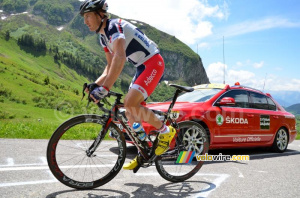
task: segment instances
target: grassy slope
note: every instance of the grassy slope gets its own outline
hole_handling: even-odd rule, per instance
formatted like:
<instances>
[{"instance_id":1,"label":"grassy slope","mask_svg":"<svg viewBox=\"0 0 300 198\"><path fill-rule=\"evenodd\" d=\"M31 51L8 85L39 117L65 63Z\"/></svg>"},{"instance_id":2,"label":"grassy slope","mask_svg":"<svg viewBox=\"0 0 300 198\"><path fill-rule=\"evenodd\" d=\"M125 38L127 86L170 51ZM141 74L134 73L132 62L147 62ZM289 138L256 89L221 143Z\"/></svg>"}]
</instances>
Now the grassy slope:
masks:
<instances>
[{"instance_id":1,"label":"grassy slope","mask_svg":"<svg viewBox=\"0 0 300 198\"><path fill-rule=\"evenodd\" d=\"M297 136L296 139L299 140L300 140L300 115L296 116L296 127L298 134L297 132Z\"/></svg>"},{"instance_id":2,"label":"grassy slope","mask_svg":"<svg viewBox=\"0 0 300 198\"><path fill-rule=\"evenodd\" d=\"M86 101L80 102L81 96L82 84L89 81L84 77L79 75L62 64L60 66L55 64L52 56L47 55L36 57L30 53L24 51L20 49L15 40L11 39L6 42L0 34L0 117L0 137L11 138L49 138L57 126L67 119L71 117L75 114L81 114L86 112L91 113L97 112L92 109L93 104L89 110L85 110ZM48 105L52 103L52 107L64 107L64 111L56 111ZM44 80L48 75L51 83L45 86ZM80 95L76 95L75 90L79 91ZM36 98L40 98L40 101L35 101ZM39 104L42 108L37 107Z\"/></svg>"}]
</instances>

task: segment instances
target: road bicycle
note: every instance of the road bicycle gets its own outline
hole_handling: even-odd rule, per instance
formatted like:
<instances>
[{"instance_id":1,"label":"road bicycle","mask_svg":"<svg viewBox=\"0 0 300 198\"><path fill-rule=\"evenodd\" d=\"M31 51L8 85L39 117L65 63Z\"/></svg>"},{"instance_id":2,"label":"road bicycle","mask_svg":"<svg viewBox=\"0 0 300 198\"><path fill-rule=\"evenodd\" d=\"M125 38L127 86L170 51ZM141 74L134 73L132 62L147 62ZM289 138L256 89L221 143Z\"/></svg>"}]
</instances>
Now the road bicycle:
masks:
<instances>
[{"instance_id":1,"label":"road bicycle","mask_svg":"<svg viewBox=\"0 0 300 198\"><path fill-rule=\"evenodd\" d=\"M173 182L181 182L187 180L197 173L203 164L203 161L197 161L195 156L202 155L208 152L209 146L209 138L207 132L199 123L192 121L183 121L177 123L173 116L172 109L179 95L184 92L192 92L194 88L177 85L169 85L176 88L172 101L167 112L153 110L154 113L164 121L167 125L172 125L176 130L176 134L168 151L160 156L155 156L155 151L158 141L158 131L152 131L148 133L147 141L141 141L136 133L131 128L125 115L124 104L121 102L122 94L110 91L107 97L115 97L114 103L110 109L104 108L103 102L96 103L103 114L99 115L90 114L77 116L68 120L59 126L53 134L48 144L47 151L47 159L49 168L55 177L62 183L70 187L78 189L90 189L98 187L109 182L118 174L124 163L126 158L126 143L124 135L126 134L138 150L138 166L132 171L136 173L140 167L147 168L155 165L158 172L164 179ZM86 82L82 90L88 87ZM89 96L89 101L92 101ZM83 96L85 95L83 90Z\"/></svg>"}]
</instances>

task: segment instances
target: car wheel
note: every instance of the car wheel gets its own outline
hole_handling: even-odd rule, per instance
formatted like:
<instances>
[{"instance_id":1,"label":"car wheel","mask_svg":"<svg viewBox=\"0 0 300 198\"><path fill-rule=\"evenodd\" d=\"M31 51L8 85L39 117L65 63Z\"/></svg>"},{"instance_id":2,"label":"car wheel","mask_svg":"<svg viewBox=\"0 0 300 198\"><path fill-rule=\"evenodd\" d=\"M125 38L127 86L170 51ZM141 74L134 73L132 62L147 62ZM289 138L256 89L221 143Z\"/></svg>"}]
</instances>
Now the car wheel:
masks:
<instances>
[{"instance_id":1,"label":"car wheel","mask_svg":"<svg viewBox=\"0 0 300 198\"><path fill-rule=\"evenodd\" d=\"M272 147L275 152L279 152L280 153L284 152L287 148L288 144L288 133L286 129L282 128L280 128L277 132L275 138L274 137L273 147Z\"/></svg>"}]
</instances>

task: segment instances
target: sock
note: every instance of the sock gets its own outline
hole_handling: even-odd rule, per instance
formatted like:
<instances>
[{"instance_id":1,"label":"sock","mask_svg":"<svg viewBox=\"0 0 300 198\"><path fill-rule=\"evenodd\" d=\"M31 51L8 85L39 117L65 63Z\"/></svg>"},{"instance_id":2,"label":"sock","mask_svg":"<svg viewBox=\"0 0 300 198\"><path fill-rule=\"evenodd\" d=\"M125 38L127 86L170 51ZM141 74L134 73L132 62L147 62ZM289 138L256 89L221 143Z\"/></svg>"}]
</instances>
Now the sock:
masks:
<instances>
[{"instance_id":1,"label":"sock","mask_svg":"<svg viewBox=\"0 0 300 198\"><path fill-rule=\"evenodd\" d=\"M160 129L156 130L161 133L159 134L165 134L170 132L169 127L167 127L164 123L163 125Z\"/></svg>"}]
</instances>

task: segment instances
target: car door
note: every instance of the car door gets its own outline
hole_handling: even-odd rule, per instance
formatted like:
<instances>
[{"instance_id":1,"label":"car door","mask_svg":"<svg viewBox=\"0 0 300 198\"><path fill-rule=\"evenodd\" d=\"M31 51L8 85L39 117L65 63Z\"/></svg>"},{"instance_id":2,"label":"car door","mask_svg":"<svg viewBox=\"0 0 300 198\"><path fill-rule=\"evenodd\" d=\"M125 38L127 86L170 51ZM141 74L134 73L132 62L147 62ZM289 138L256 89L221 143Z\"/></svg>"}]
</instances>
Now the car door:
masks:
<instances>
[{"instance_id":1,"label":"car door","mask_svg":"<svg viewBox=\"0 0 300 198\"><path fill-rule=\"evenodd\" d=\"M256 136L254 136L252 141L249 142L267 142L271 140L272 139L274 127L276 126L276 119L279 118L274 111L270 110L267 98L265 95L255 92L250 92L250 97L252 112L254 116L254 123L253 128L254 126L253 134Z\"/></svg>"},{"instance_id":2,"label":"car door","mask_svg":"<svg viewBox=\"0 0 300 198\"><path fill-rule=\"evenodd\" d=\"M216 125L215 129L214 142L219 144L238 143L243 143L247 142L248 135L252 133L253 127L253 116L249 108L249 99L248 92L244 90L230 90L223 95L216 101L215 106L221 99L226 97L230 97L235 99L235 105L231 106L221 106L216 108L215 117L217 125Z\"/></svg>"}]
</instances>

